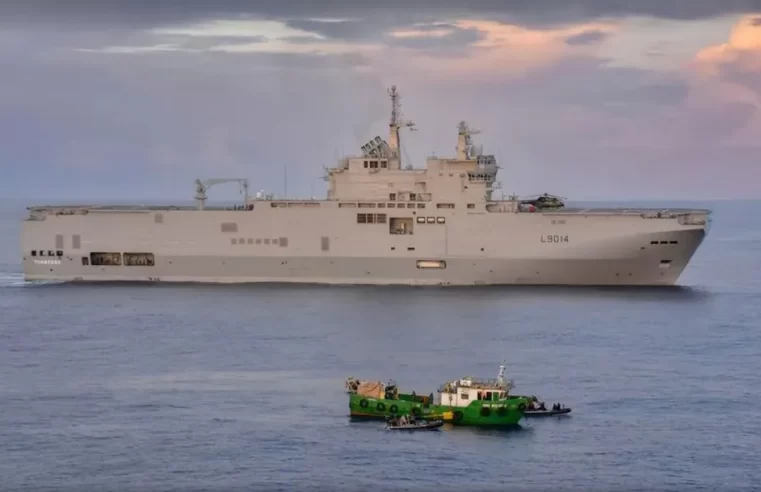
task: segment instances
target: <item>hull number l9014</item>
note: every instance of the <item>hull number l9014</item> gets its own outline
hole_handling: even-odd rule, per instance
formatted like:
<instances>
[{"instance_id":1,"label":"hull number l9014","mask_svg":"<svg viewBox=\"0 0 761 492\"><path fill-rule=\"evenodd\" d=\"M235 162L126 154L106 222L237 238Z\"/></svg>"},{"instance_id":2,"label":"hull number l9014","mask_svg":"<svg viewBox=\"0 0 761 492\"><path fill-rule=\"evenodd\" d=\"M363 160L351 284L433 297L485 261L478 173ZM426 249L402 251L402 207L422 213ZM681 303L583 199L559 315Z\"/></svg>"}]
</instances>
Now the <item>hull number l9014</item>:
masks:
<instances>
[{"instance_id":1,"label":"hull number l9014","mask_svg":"<svg viewBox=\"0 0 761 492\"><path fill-rule=\"evenodd\" d=\"M568 236L558 235L545 235L541 236L541 243L568 243L569 241Z\"/></svg>"}]
</instances>

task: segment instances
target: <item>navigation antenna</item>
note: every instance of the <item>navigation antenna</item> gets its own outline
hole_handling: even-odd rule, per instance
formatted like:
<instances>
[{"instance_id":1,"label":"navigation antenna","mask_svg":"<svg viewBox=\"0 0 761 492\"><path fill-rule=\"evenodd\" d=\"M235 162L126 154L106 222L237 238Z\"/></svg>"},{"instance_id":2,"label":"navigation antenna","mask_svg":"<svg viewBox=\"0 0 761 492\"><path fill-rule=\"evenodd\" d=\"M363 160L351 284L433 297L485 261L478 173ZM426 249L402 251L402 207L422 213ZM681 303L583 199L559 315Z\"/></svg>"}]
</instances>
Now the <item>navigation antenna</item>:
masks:
<instances>
[{"instance_id":1,"label":"navigation antenna","mask_svg":"<svg viewBox=\"0 0 761 492\"><path fill-rule=\"evenodd\" d=\"M506 372L505 360L503 359L502 363L499 367L499 370L497 380L500 384L503 384L504 382L505 370Z\"/></svg>"},{"instance_id":2,"label":"navigation antenna","mask_svg":"<svg viewBox=\"0 0 761 492\"><path fill-rule=\"evenodd\" d=\"M394 84L388 92L392 102L392 108L391 117L389 125L389 145L392 157L398 159L398 169L401 169L401 156L399 150L401 146L400 134L399 133L400 128L405 127L410 128L411 131L416 131L415 124L411 121L404 121L402 118L400 96Z\"/></svg>"},{"instance_id":3,"label":"navigation antenna","mask_svg":"<svg viewBox=\"0 0 761 492\"><path fill-rule=\"evenodd\" d=\"M513 380L505 380L506 364L505 366L506 361L503 359L502 363L499 367L498 377L497 378L497 382L499 386L505 388L508 392L514 387Z\"/></svg>"}]
</instances>

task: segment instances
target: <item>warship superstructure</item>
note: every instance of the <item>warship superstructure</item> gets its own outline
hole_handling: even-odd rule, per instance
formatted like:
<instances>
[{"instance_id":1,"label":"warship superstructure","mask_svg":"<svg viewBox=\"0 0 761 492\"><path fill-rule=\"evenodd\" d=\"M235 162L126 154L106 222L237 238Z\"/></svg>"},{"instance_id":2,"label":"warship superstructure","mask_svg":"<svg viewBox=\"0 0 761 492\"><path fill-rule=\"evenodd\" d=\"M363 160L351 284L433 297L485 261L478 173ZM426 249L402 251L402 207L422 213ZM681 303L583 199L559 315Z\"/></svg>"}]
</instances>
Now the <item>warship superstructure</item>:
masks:
<instances>
[{"instance_id":1,"label":"warship superstructure","mask_svg":"<svg viewBox=\"0 0 761 492\"><path fill-rule=\"evenodd\" d=\"M22 226L21 245L26 280L186 282L272 282L397 285L495 285L504 284L583 285L674 285L706 235L710 210L570 208L559 198L547 195L531 200L493 198L498 168L495 156L485 154L471 140L475 132L464 121L459 124L455 157L428 157L425 168L414 168L401 160L400 130L415 126L401 117L398 91L393 86L389 91L392 108L387 141L378 136L362 147L362 155L344 158L326 172L327 199L286 199L258 193L251 198L247 179L196 180L196 206L31 206ZM229 181L240 183L244 196L243 204L230 207L205 206L209 187Z\"/></svg>"}]
</instances>

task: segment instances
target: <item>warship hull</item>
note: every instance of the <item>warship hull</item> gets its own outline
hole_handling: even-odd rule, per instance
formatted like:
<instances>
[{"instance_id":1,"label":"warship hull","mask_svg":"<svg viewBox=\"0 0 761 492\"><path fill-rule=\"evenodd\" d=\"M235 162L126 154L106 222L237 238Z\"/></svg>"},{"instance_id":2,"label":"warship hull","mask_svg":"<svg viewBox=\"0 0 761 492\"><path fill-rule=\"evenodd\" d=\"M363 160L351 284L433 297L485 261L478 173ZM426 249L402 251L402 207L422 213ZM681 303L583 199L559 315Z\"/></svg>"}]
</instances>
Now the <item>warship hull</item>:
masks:
<instances>
[{"instance_id":1,"label":"warship hull","mask_svg":"<svg viewBox=\"0 0 761 492\"><path fill-rule=\"evenodd\" d=\"M247 178L196 179L195 207L167 206L33 206L22 226L21 247L26 280L242 283L286 283L392 285L635 285L654 286L675 284L707 233L710 210L567 208L560 198L545 194L535 199L493 200L498 166L496 158L474 144L470 135L479 133L462 120L458 125L456 157L427 157L424 169L402 164L400 129L415 127L413 122L401 119L399 94L394 85L389 91L391 106L388 142L377 136L362 147L362 155L343 157L335 167L326 168L327 196L325 200L279 199L262 191L249 200ZM239 207L206 208L207 190L215 184L239 182L245 198Z\"/></svg>"},{"instance_id":2,"label":"warship hull","mask_svg":"<svg viewBox=\"0 0 761 492\"><path fill-rule=\"evenodd\" d=\"M261 201L249 210L178 210L149 207L35 207L23 224L21 240L24 273L26 280L106 282L290 283L372 285L581 285L662 286L675 284L705 236L708 211L660 211L657 217L647 210L572 210L535 213L488 212L485 203L482 211L371 210L384 215L382 223L358 223L356 210L347 210L328 200L293 204ZM415 228L398 235L389 224L392 219L407 219Z\"/></svg>"}]
</instances>

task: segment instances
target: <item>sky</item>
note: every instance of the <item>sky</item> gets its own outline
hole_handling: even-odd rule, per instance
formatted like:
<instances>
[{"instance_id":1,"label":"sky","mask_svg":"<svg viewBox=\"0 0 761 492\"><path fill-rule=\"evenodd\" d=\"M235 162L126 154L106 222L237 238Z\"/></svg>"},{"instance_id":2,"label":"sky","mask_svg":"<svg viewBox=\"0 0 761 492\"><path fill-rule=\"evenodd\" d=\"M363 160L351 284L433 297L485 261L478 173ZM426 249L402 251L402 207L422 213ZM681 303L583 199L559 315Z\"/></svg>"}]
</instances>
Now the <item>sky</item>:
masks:
<instances>
[{"instance_id":1,"label":"sky","mask_svg":"<svg viewBox=\"0 0 761 492\"><path fill-rule=\"evenodd\" d=\"M0 3L0 194L1 198L108 200L193 199L195 178L246 177L253 189L293 196L325 196L324 168L334 166L340 156L360 154L360 147L377 135L386 138L391 104L386 90L395 84L401 94L403 117L416 123L417 132L402 131L403 159L421 169L428 155L454 156L459 120L482 131L473 138L502 165L498 179L505 194L531 195L546 192L573 200L698 199L761 198L761 0L551 0L535 1L390 0L374 4L344 0L174 1L132 0L27 0ZM221 185L210 191L210 202L239 196L236 185Z\"/></svg>"}]
</instances>

